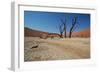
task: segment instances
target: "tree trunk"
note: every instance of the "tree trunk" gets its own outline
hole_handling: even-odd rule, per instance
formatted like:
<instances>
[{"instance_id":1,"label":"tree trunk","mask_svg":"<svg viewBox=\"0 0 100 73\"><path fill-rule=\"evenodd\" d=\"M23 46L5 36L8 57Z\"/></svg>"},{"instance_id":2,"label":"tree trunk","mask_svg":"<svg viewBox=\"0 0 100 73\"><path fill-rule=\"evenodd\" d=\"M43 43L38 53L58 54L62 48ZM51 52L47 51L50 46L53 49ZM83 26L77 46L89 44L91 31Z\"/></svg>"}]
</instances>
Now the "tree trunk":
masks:
<instances>
[{"instance_id":1,"label":"tree trunk","mask_svg":"<svg viewBox=\"0 0 100 73\"><path fill-rule=\"evenodd\" d=\"M72 32L70 30L69 37L70 38L71 38Z\"/></svg>"},{"instance_id":2,"label":"tree trunk","mask_svg":"<svg viewBox=\"0 0 100 73\"><path fill-rule=\"evenodd\" d=\"M66 29L65 31L65 39L66 37Z\"/></svg>"},{"instance_id":3,"label":"tree trunk","mask_svg":"<svg viewBox=\"0 0 100 73\"><path fill-rule=\"evenodd\" d=\"M63 38L63 34L61 32L60 34L60 38Z\"/></svg>"}]
</instances>

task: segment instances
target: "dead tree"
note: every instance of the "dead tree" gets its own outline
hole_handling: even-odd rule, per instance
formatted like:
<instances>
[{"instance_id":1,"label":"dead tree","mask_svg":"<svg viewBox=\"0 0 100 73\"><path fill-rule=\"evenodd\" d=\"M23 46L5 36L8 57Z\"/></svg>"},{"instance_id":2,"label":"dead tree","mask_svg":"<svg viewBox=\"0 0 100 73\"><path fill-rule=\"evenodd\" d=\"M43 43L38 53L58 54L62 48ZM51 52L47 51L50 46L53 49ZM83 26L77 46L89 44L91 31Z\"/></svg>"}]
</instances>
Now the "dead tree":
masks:
<instances>
[{"instance_id":1,"label":"dead tree","mask_svg":"<svg viewBox=\"0 0 100 73\"><path fill-rule=\"evenodd\" d=\"M78 26L79 25L77 20L78 18L79 17L74 17L72 20L72 24L70 29L69 32L69 38L73 37L72 36L72 33Z\"/></svg>"},{"instance_id":2,"label":"dead tree","mask_svg":"<svg viewBox=\"0 0 100 73\"><path fill-rule=\"evenodd\" d=\"M60 37L61 38L63 38L63 26L61 25L59 25Z\"/></svg>"},{"instance_id":3,"label":"dead tree","mask_svg":"<svg viewBox=\"0 0 100 73\"><path fill-rule=\"evenodd\" d=\"M66 34L66 18L65 20L61 19L62 24L63 28L64 35L65 39L67 37Z\"/></svg>"}]
</instances>

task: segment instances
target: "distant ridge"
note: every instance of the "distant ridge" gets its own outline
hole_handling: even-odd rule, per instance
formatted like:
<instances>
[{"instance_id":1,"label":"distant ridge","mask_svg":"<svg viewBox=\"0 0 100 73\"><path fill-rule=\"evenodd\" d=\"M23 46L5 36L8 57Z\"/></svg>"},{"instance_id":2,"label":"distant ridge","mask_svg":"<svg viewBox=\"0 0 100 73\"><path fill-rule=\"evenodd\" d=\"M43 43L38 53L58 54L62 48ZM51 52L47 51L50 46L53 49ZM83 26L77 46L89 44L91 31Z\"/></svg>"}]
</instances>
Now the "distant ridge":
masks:
<instances>
[{"instance_id":1,"label":"distant ridge","mask_svg":"<svg viewBox=\"0 0 100 73\"><path fill-rule=\"evenodd\" d=\"M27 37L41 37L45 38L49 37L53 38L54 37L60 37L60 34L56 33L42 32L44 31L35 30L30 28L24 27L24 36ZM86 28L88 29L84 29L78 32L74 32L72 33L72 37L82 37L86 38L90 37L90 28ZM69 34L69 33L68 31L67 34L67 38Z\"/></svg>"},{"instance_id":2,"label":"distant ridge","mask_svg":"<svg viewBox=\"0 0 100 73\"><path fill-rule=\"evenodd\" d=\"M44 38L49 37L59 37L59 34L55 33L50 33L37 30L32 29L25 27L24 28L24 33L25 31L24 36L29 37L44 37L42 38L46 37Z\"/></svg>"},{"instance_id":3,"label":"distant ridge","mask_svg":"<svg viewBox=\"0 0 100 73\"><path fill-rule=\"evenodd\" d=\"M84 29L79 32L74 32L72 33L72 37L88 37L86 38L90 37L90 28L86 28L88 29Z\"/></svg>"},{"instance_id":4,"label":"distant ridge","mask_svg":"<svg viewBox=\"0 0 100 73\"><path fill-rule=\"evenodd\" d=\"M49 34L46 32L44 32L36 30L30 28L24 27L24 33L25 31L24 36L37 37L41 36L41 34Z\"/></svg>"}]
</instances>

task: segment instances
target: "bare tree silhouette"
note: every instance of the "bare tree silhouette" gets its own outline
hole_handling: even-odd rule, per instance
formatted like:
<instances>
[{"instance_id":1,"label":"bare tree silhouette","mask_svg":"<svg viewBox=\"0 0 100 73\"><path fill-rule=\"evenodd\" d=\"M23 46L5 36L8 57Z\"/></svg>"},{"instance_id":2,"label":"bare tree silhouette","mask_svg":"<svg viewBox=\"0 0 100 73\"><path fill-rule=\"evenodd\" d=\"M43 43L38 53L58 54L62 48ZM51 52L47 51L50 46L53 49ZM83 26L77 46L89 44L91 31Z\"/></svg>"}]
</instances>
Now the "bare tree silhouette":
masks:
<instances>
[{"instance_id":1,"label":"bare tree silhouette","mask_svg":"<svg viewBox=\"0 0 100 73\"><path fill-rule=\"evenodd\" d=\"M63 37L63 32L64 34L65 39L67 37L66 34L66 18L64 19L60 19L61 23L59 26L60 36L62 39Z\"/></svg>"},{"instance_id":2,"label":"bare tree silhouette","mask_svg":"<svg viewBox=\"0 0 100 73\"><path fill-rule=\"evenodd\" d=\"M60 38L63 38L63 27L61 23L59 26L60 36Z\"/></svg>"},{"instance_id":3,"label":"bare tree silhouette","mask_svg":"<svg viewBox=\"0 0 100 73\"><path fill-rule=\"evenodd\" d=\"M73 16L72 23L69 33L69 38L73 37L72 36L72 32L77 28L79 24L77 20L79 18L75 16L74 18Z\"/></svg>"},{"instance_id":4,"label":"bare tree silhouette","mask_svg":"<svg viewBox=\"0 0 100 73\"><path fill-rule=\"evenodd\" d=\"M64 35L65 39L67 37L66 34L66 17L65 20L61 19L62 24L63 28Z\"/></svg>"}]
</instances>

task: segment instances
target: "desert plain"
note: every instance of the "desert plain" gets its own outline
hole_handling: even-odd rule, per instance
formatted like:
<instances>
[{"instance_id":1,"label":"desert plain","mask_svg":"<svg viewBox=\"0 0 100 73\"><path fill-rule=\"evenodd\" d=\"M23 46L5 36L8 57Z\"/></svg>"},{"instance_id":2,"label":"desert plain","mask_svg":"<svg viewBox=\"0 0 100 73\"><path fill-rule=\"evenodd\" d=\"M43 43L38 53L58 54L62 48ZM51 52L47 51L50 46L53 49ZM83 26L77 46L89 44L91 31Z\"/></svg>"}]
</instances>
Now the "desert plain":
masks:
<instances>
[{"instance_id":1,"label":"desert plain","mask_svg":"<svg viewBox=\"0 0 100 73\"><path fill-rule=\"evenodd\" d=\"M81 59L86 59L90 58L90 38L52 38L54 39L50 38L44 39L37 37L25 37L24 40L24 60L25 62L30 61L43 61L47 60L45 61L50 60L48 61L53 60L66 60Z\"/></svg>"}]
</instances>

